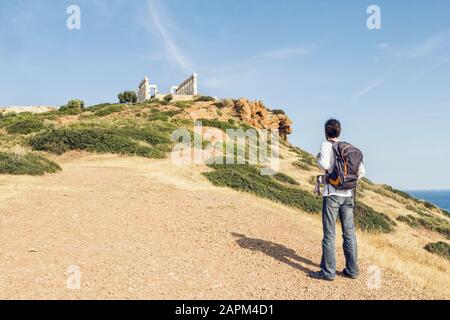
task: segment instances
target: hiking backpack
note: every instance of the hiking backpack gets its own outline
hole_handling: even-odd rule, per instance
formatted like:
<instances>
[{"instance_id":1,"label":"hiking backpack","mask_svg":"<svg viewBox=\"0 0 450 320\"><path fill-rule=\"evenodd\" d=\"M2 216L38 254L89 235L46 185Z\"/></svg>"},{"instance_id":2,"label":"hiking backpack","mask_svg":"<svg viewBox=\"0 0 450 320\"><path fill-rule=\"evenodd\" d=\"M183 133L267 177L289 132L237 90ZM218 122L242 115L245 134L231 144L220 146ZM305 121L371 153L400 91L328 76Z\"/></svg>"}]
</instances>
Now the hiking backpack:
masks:
<instances>
[{"instance_id":1,"label":"hiking backpack","mask_svg":"<svg viewBox=\"0 0 450 320\"><path fill-rule=\"evenodd\" d=\"M358 174L359 168L363 160L363 155L360 150L349 143L345 142L332 142L333 146L334 160L334 165L327 177L327 182L331 185L340 190L351 190L356 188L358 181Z\"/></svg>"}]
</instances>

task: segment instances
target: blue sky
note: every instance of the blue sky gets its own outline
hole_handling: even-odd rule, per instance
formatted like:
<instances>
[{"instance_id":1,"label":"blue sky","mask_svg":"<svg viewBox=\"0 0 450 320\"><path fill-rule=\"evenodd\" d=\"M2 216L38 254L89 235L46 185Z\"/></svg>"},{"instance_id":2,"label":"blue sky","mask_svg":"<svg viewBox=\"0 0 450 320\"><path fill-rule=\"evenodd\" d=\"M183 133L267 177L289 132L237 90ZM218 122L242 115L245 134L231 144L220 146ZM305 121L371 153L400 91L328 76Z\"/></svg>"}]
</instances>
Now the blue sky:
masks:
<instances>
[{"instance_id":1,"label":"blue sky","mask_svg":"<svg viewBox=\"0 0 450 320\"><path fill-rule=\"evenodd\" d=\"M193 72L198 72L201 93L221 97L246 97L263 100L270 107L284 109L294 122L294 131L290 141L315 154L323 138L323 123L330 117L338 117L343 125L343 138L363 149L368 174L371 179L405 189L450 189L450 172L443 167L450 157L450 142L447 132L450 126L450 2L445 0L417 1L356 1L196 0L185 1L169 0L73 0L69 1L37 0L0 0L0 105L60 105L72 98L82 98L89 104L115 101L118 91L135 89L145 74L164 92ZM366 27L367 7L375 3L381 8L382 30L370 30ZM81 30L68 30L66 9L71 3L81 7Z\"/></svg>"}]
</instances>

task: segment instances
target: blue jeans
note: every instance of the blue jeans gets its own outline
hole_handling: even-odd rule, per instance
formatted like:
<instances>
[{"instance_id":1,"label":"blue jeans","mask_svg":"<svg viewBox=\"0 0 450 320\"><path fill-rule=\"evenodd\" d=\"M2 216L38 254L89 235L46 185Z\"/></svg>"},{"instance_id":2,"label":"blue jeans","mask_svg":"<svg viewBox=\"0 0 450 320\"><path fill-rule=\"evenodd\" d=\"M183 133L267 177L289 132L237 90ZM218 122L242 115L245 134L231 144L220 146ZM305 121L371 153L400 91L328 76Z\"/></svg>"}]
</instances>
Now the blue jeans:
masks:
<instances>
[{"instance_id":1,"label":"blue jeans","mask_svg":"<svg viewBox=\"0 0 450 320\"><path fill-rule=\"evenodd\" d=\"M323 228L322 254L321 267L321 271L324 276L329 279L334 279L336 275L335 248L336 224L337 215L339 215L342 227L343 237L343 248L346 261L346 269L349 274L356 277L358 275L357 256L357 243L353 213L354 205L353 197L344 197L334 195L323 198L322 218Z\"/></svg>"}]
</instances>

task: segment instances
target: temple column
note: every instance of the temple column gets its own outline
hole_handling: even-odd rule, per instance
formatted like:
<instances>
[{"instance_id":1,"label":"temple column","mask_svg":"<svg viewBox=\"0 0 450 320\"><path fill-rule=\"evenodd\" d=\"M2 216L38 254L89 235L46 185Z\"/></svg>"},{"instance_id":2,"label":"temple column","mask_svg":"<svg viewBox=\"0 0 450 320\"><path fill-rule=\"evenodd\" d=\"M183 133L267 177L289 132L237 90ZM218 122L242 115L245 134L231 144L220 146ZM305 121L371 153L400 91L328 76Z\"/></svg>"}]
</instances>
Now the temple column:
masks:
<instances>
[{"instance_id":1,"label":"temple column","mask_svg":"<svg viewBox=\"0 0 450 320\"><path fill-rule=\"evenodd\" d=\"M192 93L193 95L197 95L198 93L198 85L197 80L198 76L195 72L192 77L193 84Z\"/></svg>"}]
</instances>

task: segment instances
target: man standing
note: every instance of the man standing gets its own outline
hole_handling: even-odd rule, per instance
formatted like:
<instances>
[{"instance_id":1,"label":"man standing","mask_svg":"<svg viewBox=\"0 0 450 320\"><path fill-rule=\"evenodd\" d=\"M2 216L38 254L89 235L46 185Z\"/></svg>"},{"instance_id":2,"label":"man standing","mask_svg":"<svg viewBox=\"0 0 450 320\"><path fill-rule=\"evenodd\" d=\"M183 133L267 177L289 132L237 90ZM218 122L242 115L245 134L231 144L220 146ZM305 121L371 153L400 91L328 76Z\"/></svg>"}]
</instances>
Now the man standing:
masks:
<instances>
[{"instance_id":1,"label":"man standing","mask_svg":"<svg viewBox=\"0 0 450 320\"><path fill-rule=\"evenodd\" d=\"M353 213L354 209L354 193L358 179L362 178L365 174L365 169L362 160L362 154L358 149L347 143L338 141L341 131L341 125L339 121L334 119L329 119L325 125L325 131L326 141L322 144L320 152L317 156L317 162L320 168L325 169L325 175L318 177L324 185L322 214L323 232L321 270L317 272L311 272L309 276L316 279L320 279L332 281L336 275L335 249L336 221L338 214L341 221L343 236L343 246L346 262L346 266L343 272L344 276L354 279L358 278L357 251L357 243Z\"/></svg>"}]
</instances>

